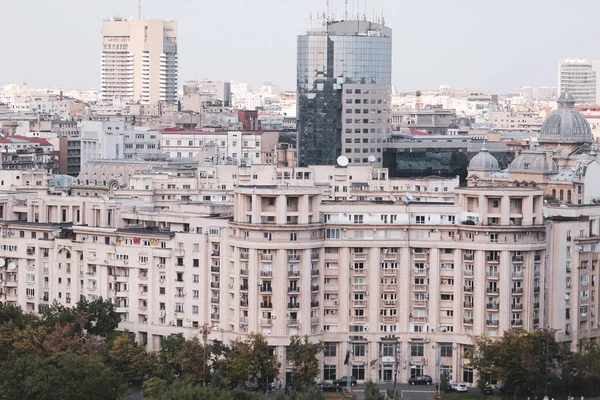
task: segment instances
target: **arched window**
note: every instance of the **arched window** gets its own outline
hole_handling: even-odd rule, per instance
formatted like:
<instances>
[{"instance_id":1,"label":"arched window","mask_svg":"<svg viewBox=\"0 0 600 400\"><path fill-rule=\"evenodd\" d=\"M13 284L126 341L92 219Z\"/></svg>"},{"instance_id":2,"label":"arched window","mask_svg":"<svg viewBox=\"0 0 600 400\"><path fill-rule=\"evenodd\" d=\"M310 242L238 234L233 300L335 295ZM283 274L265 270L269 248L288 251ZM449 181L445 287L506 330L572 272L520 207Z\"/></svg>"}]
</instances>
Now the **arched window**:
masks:
<instances>
[{"instance_id":1,"label":"arched window","mask_svg":"<svg viewBox=\"0 0 600 400\"><path fill-rule=\"evenodd\" d=\"M559 193L560 193L560 197L559 199L560 201L564 201L564 190L561 189Z\"/></svg>"},{"instance_id":2,"label":"arched window","mask_svg":"<svg viewBox=\"0 0 600 400\"><path fill-rule=\"evenodd\" d=\"M556 189L552 189L552 198L555 199L556 199Z\"/></svg>"},{"instance_id":3,"label":"arched window","mask_svg":"<svg viewBox=\"0 0 600 400\"><path fill-rule=\"evenodd\" d=\"M571 190L568 190L567 193L567 202L570 203L572 202L572 197Z\"/></svg>"}]
</instances>

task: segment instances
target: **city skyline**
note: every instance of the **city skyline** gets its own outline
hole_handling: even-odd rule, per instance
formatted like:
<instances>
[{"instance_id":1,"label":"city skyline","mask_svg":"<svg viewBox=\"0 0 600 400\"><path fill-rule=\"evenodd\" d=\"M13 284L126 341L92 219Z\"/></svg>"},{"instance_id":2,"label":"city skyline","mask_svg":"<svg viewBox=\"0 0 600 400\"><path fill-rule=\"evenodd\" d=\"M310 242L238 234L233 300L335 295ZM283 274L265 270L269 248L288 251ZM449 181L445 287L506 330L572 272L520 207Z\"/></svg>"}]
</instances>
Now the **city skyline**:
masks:
<instances>
[{"instance_id":1,"label":"city skyline","mask_svg":"<svg viewBox=\"0 0 600 400\"><path fill-rule=\"evenodd\" d=\"M502 93L524 86L556 86L556 64L561 58L598 56L588 52L599 29L593 23L593 13L581 13L591 1L580 2L577 7L567 8L557 1L544 2L544 9L539 2L523 4L512 1L492 6L466 1L450 6L443 4L433 10L421 4L395 4L390 0L384 0L383 6L386 25L395 30L397 37L393 47L393 83L399 91L436 88L439 84L486 89ZM194 3L176 1L168 8L156 0L144 0L142 7L142 17L177 21L180 28L180 82L195 78L245 81L256 87L266 81L272 81L287 89L295 88L296 70L296 37L312 25L316 27L316 12L326 12L326 0L309 0L302 2L264 0L262 7L252 7L247 3L236 1L239 7L222 4L213 4L202 8ZM103 20L114 16L137 17L137 1L123 2L112 0L87 5L85 15L77 12L77 4L72 0L60 0L51 5L35 0L34 5L17 3L7 4L7 13L13 16L3 26L5 35L23 29L16 21L29 20L27 31L18 35L19 40L6 42L6 52L19 62L5 63L2 68L2 84L28 82L29 86L99 87L99 65L100 57L98 33ZM381 2L358 2L350 0L349 13L358 10L369 19L381 13ZM330 12L340 19L343 15L343 0L331 0ZM578 24L560 29L561 21L578 20ZM61 50L61 62L42 62L56 57L57 48ZM490 31L489 26L492 21L505 21L497 29ZM534 52L535 59L528 58Z\"/></svg>"}]
</instances>

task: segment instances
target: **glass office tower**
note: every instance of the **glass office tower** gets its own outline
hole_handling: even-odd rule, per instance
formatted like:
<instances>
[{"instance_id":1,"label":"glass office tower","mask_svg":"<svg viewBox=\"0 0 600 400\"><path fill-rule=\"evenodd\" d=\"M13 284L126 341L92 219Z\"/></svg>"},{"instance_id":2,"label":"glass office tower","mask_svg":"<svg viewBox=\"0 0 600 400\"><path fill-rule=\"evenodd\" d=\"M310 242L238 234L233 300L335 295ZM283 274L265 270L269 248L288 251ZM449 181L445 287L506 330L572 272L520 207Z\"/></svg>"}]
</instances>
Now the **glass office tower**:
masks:
<instances>
[{"instance_id":1,"label":"glass office tower","mask_svg":"<svg viewBox=\"0 0 600 400\"><path fill-rule=\"evenodd\" d=\"M352 84L353 93L361 93L357 85L365 85L365 89L369 91L369 86L389 88L387 96L391 96L392 38L391 28L367 21L342 21L340 22L329 22L320 30L312 30L298 37L297 80L298 162L299 166L335 164L337 157L342 154L343 133L358 130L366 135L364 139L372 139L368 135L383 135L373 128L368 128L378 120L363 115L357 116L354 113L373 109L369 106L350 110L353 115L342 115L342 111L347 112L343 106L344 85ZM359 97L351 101L362 101ZM353 126L344 127L351 122Z\"/></svg>"}]
</instances>

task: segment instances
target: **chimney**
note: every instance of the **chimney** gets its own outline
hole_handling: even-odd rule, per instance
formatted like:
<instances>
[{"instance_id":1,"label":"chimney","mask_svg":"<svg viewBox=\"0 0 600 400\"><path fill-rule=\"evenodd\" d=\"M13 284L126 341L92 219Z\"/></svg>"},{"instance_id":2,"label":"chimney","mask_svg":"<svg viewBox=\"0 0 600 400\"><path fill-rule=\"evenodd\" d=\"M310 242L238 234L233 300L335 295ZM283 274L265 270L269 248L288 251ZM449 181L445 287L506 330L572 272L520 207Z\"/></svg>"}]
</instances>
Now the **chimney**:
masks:
<instances>
[{"instance_id":1,"label":"chimney","mask_svg":"<svg viewBox=\"0 0 600 400\"><path fill-rule=\"evenodd\" d=\"M60 101L63 101L63 92L61 89L60 94Z\"/></svg>"}]
</instances>

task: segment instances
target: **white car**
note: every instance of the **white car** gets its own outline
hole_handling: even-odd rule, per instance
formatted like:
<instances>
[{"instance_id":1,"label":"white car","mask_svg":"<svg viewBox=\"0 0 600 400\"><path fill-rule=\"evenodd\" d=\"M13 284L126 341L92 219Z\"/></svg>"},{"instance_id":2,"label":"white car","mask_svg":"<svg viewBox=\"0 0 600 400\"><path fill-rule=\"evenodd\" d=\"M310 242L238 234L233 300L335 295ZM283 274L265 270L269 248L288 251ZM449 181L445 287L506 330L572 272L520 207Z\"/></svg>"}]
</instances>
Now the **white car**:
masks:
<instances>
[{"instance_id":1,"label":"white car","mask_svg":"<svg viewBox=\"0 0 600 400\"><path fill-rule=\"evenodd\" d=\"M467 392L468 390L467 385L464 383L458 383L452 386L456 392Z\"/></svg>"}]
</instances>

